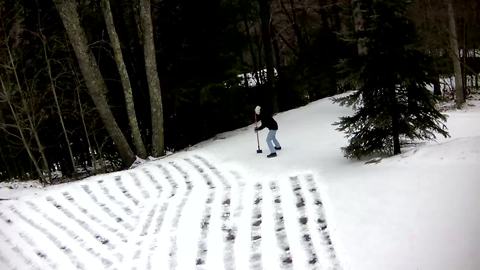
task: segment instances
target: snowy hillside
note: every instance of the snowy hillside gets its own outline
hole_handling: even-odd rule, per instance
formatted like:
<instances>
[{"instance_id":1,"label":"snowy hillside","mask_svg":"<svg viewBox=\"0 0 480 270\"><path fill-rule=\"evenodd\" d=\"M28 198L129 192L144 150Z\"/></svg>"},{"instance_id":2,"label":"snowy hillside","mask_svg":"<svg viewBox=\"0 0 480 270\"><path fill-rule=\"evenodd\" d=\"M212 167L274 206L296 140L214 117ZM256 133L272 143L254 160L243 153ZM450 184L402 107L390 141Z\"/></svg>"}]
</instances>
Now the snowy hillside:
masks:
<instances>
[{"instance_id":1,"label":"snowy hillside","mask_svg":"<svg viewBox=\"0 0 480 270\"><path fill-rule=\"evenodd\" d=\"M0 204L0 269L257 269L435 269L480 269L480 216L477 209L480 204L480 102L472 100L465 110L448 112L448 126L452 138L420 144L404 151L401 155L370 164L345 159L340 150L347 140L331 125L340 116L348 114L349 110L333 104L330 99L323 99L304 107L276 115L279 128L277 136L282 146L277 158L267 159L268 150L264 141L266 132L260 132L263 154L256 154L256 137L252 126L219 135L190 149L127 171L98 176L74 183L56 186L44 190L37 188L0 190Z\"/></svg>"}]
</instances>

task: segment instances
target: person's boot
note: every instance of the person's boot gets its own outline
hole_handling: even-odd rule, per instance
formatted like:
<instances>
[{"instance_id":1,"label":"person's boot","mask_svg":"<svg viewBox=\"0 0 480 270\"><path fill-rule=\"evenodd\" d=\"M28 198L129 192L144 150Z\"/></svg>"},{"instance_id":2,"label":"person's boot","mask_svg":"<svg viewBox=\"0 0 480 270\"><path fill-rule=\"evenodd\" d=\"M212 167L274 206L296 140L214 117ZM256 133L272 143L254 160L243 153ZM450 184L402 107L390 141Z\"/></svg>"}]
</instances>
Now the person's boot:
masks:
<instances>
[{"instance_id":1,"label":"person's boot","mask_svg":"<svg viewBox=\"0 0 480 270\"><path fill-rule=\"evenodd\" d=\"M267 154L267 158L270 158L275 157L278 155L276 153L272 153L268 155Z\"/></svg>"},{"instance_id":2,"label":"person's boot","mask_svg":"<svg viewBox=\"0 0 480 270\"><path fill-rule=\"evenodd\" d=\"M276 147L278 146L273 147L277 150L281 150L282 149L281 146Z\"/></svg>"}]
</instances>

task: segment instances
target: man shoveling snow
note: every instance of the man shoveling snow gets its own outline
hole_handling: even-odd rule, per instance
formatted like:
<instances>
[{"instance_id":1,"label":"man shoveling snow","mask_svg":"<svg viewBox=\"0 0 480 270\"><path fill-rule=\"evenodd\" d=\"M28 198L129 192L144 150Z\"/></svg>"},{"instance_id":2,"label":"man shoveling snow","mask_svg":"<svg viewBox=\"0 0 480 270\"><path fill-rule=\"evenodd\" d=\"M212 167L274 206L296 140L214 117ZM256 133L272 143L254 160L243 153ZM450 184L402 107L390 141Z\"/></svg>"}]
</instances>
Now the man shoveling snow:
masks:
<instances>
[{"instance_id":1,"label":"man shoveling snow","mask_svg":"<svg viewBox=\"0 0 480 270\"><path fill-rule=\"evenodd\" d=\"M280 144L276 138L276 133L278 129L278 125L277 123L270 114L261 111L261 107L260 106L256 106L255 108L256 120L257 118L261 121L261 125L259 127L255 127L255 132L259 132L257 131L264 129L265 127L269 129L269 131L266 138L266 141L270 151L270 154L267 155L268 158L277 157L276 150L280 150L281 148Z\"/></svg>"}]
</instances>

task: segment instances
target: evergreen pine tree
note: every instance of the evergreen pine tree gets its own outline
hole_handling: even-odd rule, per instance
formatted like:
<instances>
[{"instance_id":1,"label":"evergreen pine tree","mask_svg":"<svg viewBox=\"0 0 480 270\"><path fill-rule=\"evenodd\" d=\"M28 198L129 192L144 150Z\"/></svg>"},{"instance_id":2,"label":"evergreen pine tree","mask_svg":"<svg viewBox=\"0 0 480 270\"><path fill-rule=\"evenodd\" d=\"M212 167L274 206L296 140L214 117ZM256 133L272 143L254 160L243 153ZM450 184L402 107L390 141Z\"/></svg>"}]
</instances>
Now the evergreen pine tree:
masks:
<instances>
[{"instance_id":1,"label":"evergreen pine tree","mask_svg":"<svg viewBox=\"0 0 480 270\"><path fill-rule=\"evenodd\" d=\"M354 115L340 118L337 129L346 133L349 140L349 145L343 149L346 157L357 158L372 154L400 154L401 143L407 139L434 139L437 134L448 136L444 122L447 118L435 109L435 100L432 94L426 87L430 80L429 76L430 62L428 57L418 49L416 32L413 23L407 17L408 0L361 0L363 7L367 10L362 10L363 26L356 33L345 36L345 40L357 48L357 40L361 40L364 47L359 54L349 59L343 59L339 66L343 77L350 83L356 85L358 91L344 97L335 100L342 105L354 107Z\"/></svg>"}]
</instances>

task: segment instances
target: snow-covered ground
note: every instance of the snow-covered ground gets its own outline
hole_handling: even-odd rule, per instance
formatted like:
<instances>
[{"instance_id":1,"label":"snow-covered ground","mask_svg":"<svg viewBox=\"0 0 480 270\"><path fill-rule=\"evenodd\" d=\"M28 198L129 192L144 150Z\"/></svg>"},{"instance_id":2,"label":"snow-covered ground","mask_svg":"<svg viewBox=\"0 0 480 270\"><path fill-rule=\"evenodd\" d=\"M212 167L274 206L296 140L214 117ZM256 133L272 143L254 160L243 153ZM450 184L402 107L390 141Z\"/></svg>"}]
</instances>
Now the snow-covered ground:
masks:
<instances>
[{"instance_id":1,"label":"snow-covered ground","mask_svg":"<svg viewBox=\"0 0 480 270\"><path fill-rule=\"evenodd\" d=\"M340 149L347 141L331 124L351 111L332 103L330 99L323 99L304 107L275 115L280 128L277 135L282 147L276 158L266 159L265 131L260 133L263 154L256 154L256 137L252 126L219 135L187 150L156 161L151 161L131 170L93 177L82 181L48 188L1 188L0 197L10 199L0 201L0 269L273 269L463 269L480 269L480 182L479 170L480 154L480 101L474 100L463 110L447 112L451 138L420 144L405 150L403 154L371 164L344 159Z\"/></svg>"}]
</instances>

